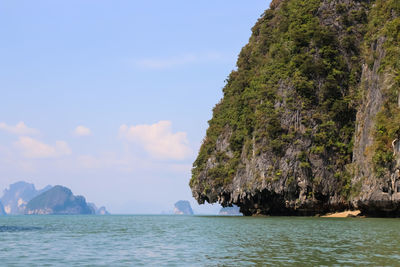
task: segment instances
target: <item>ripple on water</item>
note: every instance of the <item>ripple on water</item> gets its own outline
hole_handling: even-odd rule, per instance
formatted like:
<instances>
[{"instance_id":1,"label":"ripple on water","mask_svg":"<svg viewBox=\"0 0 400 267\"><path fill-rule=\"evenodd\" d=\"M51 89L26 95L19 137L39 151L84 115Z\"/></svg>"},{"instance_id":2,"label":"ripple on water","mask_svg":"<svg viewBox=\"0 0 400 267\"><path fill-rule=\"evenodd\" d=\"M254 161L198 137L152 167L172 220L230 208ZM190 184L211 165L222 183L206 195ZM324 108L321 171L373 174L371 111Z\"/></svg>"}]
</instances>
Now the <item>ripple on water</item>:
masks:
<instances>
[{"instance_id":1,"label":"ripple on water","mask_svg":"<svg viewBox=\"0 0 400 267\"><path fill-rule=\"evenodd\" d=\"M179 216L26 216L5 216L0 218L0 239L0 261L2 265L21 266L39 266L56 264L65 266L80 265L109 266L164 265L199 266L275 265L397 265L400 259L400 235L398 229L400 219L339 219L270 217L266 218Z\"/></svg>"},{"instance_id":2,"label":"ripple on water","mask_svg":"<svg viewBox=\"0 0 400 267\"><path fill-rule=\"evenodd\" d=\"M24 226L10 226L4 225L6 226L0 226L0 232L16 232L33 231L41 230L44 229L40 227Z\"/></svg>"}]
</instances>

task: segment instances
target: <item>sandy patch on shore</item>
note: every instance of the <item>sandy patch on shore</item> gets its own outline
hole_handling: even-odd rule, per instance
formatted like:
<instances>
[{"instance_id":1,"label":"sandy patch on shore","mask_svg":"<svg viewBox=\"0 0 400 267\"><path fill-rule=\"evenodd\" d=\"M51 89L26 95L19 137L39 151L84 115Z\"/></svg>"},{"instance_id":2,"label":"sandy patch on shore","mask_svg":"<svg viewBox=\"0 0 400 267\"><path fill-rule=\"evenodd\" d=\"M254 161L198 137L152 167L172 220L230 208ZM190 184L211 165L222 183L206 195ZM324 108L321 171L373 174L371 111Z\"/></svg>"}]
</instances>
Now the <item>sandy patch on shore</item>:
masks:
<instances>
[{"instance_id":1,"label":"sandy patch on shore","mask_svg":"<svg viewBox=\"0 0 400 267\"><path fill-rule=\"evenodd\" d=\"M361 213L360 212L359 210L354 210L356 211L347 211L335 213L330 214L326 214L326 215L320 217L331 218L343 218L357 216Z\"/></svg>"}]
</instances>

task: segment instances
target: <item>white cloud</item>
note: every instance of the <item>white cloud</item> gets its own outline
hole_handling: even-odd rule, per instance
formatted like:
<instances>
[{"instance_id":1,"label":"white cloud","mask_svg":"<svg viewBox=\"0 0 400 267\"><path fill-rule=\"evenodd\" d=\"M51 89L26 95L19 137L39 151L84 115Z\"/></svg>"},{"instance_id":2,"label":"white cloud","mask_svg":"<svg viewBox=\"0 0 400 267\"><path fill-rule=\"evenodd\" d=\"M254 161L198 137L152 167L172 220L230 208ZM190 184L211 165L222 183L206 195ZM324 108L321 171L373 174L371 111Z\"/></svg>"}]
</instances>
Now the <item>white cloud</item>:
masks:
<instances>
[{"instance_id":1,"label":"white cloud","mask_svg":"<svg viewBox=\"0 0 400 267\"><path fill-rule=\"evenodd\" d=\"M24 137L19 137L18 141L14 143L15 145L21 152L24 157L33 159L38 158L53 158L71 154L71 150L68 145L65 141L56 141L54 146L48 145L30 137L22 136Z\"/></svg>"},{"instance_id":2,"label":"white cloud","mask_svg":"<svg viewBox=\"0 0 400 267\"><path fill-rule=\"evenodd\" d=\"M77 136L87 136L91 135L91 130L88 128L84 126L80 125L81 126L77 126L73 132L74 135Z\"/></svg>"},{"instance_id":3,"label":"white cloud","mask_svg":"<svg viewBox=\"0 0 400 267\"><path fill-rule=\"evenodd\" d=\"M191 150L188 145L187 134L183 132L172 133L171 127L172 123L169 121L161 121L151 125L141 125L133 126L121 125L119 131L119 137L140 146L153 157L161 159L165 159L182 160L191 154Z\"/></svg>"},{"instance_id":4,"label":"white cloud","mask_svg":"<svg viewBox=\"0 0 400 267\"><path fill-rule=\"evenodd\" d=\"M174 57L166 58L157 58L143 59L136 61L136 66L147 69L168 69L194 63L205 62L216 60L222 57L217 53L207 53L205 54L186 54Z\"/></svg>"},{"instance_id":5,"label":"white cloud","mask_svg":"<svg viewBox=\"0 0 400 267\"><path fill-rule=\"evenodd\" d=\"M3 130L10 133L18 135L34 135L39 133L39 131L35 129L31 128L28 127L25 123L21 121L14 126L10 125L5 124L7 123L1 122L0 125L0 130Z\"/></svg>"}]
</instances>

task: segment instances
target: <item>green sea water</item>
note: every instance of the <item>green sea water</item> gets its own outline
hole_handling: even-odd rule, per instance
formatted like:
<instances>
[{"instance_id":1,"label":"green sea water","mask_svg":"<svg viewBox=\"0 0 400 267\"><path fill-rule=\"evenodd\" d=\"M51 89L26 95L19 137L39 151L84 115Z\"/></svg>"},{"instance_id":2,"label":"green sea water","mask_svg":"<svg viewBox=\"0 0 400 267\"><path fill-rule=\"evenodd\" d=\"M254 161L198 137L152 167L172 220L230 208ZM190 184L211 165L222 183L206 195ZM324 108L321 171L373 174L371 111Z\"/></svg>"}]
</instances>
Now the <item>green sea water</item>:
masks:
<instances>
[{"instance_id":1,"label":"green sea water","mask_svg":"<svg viewBox=\"0 0 400 267\"><path fill-rule=\"evenodd\" d=\"M175 266L253 266L276 265L310 266L323 265L329 266L333 265L342 266L379 265L396 266L400 265L400 219L325 218L279 217L252 218L242 217L177 216L6 216L0 217L0 266Z\"/></svg>"}]
</instances>

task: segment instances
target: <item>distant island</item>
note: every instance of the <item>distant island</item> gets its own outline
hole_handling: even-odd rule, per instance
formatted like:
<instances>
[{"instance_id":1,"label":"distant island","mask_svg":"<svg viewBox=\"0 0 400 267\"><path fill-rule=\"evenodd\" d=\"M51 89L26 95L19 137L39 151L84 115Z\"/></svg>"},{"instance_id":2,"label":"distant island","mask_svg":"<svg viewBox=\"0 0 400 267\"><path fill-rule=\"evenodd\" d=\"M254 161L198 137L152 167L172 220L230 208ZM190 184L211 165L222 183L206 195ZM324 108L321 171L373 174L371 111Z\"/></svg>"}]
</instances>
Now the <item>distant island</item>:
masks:
<instances>
[{"instance_id":1,"label":"distant island","mask_svg":"<svg viewBox=\"0 0 400 267\"><path fill-rule=\"evenodd\" d=\"M190 204L189 201L183 200L179 200L181 201L176 202L174 206L174 214L181 215L192 215L194 214Z\"/></svg>"},{"instance_id":2,"label":"distant island","mask_svg":"<svg viewBox=\"0 0 400 267\"><path fill-rule=\"evenodd\" d=\"M83 196L74 196L70 189L62 186L56 186L38 196L34 198L26 205L25 214L38 214L42 215L49 214L69 215L86 214L95 214L95 212L87 203Z\"/></svg>"},{"instance_id":3,"label":"distant island","mask_svg":"<svg viewBox=\"0 0 400 267\"><path fill-rule=\"evenodd\" d=\"M28 202L35 197L43 193L52 188L50 185L47 186L42 189L38 190L36 189L34 184L21 181L10 185L9 188L4 190L3 195L0 200L4 207L6 214L11 215L19 215L24 214L25 209Z\"/></svg>"},{"instance_id":4,"label":"distant island","mask_svg":"<svg viewBox=\"0 0 400 267\"><path fill-rule=\"evenodd\" d=\"M6 215L6 212L5 212L3 204L0 202L0 216L5 215Z\"/></svg>"},{"instance_id":5,"label":"distant island","mask_svg":"<svg viewBox=\"0 0 400 267\"><path fill-rule=\"evenodd\" d=\"M221 209L219 212L219 215L228 216L240 216L244 215L240 212L240 208L238 206L234 205L232 207L228 207L222 208Z\"/></svg>"},{"instance_id":6,"label":"distant island","mask_svg":"<svg viewBox=\"0 0 400 267\"><path fill-rule=\"evenodd\" d=\"M87 203L85 197L81 196L75 196L69 188L59 185L52 187L53 186L48 186L38 191L33 184L22 181L10 185L8 189L4 190L4 194L0 200L0 215L22 215L26 214L30 215L34 214L39 215L50 214L54 215L59 214L69 214L73 215L88 214L105 215L109 214L105 207L98 208L94 203Z\"/></svg>"},{"instance_id":7,"label":"distant island","mask_svg":"<svg viewBox=\"0 0 400 267\"><path fill-rule=\"evenodd\" d=\"M102 206L99 208L93 203L87 203L89 206L94 212L94 214L99 215L108 215L110 214L106 209L104 206Z\"/></svg>"}]
</instances>

